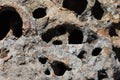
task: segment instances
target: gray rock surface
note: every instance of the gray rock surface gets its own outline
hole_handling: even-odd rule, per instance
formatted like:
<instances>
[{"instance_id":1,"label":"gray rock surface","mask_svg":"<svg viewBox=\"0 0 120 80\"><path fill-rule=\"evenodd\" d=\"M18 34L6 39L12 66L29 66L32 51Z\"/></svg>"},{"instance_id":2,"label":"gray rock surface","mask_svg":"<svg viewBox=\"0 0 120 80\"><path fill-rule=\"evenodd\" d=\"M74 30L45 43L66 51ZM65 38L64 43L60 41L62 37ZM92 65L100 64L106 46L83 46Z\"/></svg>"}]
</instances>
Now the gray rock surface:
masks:
<instances>
[{"instance_id":1,"label":"gray rock surface","mask_svg":"<svg viewBox=\"0 0 120 80\"><path fill-rule=\"evenodd\" d=\"M0 80L120 80L120 0L62 0L0 0L0 27L1 25L0 34Z\"/></svg>"}]
</instances>

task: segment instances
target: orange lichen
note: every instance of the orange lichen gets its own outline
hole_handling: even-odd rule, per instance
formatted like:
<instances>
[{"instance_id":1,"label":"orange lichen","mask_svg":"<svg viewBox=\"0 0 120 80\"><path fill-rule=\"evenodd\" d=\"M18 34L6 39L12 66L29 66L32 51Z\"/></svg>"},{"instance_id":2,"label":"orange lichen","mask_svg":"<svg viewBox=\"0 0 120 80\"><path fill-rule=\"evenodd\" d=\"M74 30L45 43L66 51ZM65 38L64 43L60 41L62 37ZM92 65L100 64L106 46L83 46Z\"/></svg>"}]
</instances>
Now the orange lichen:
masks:
<instances>
[{"instance_id":1,"label":"orange lichen","mask_svg":"<svg viewBox=\"0 0 120 80\"><path fill-rule=\"evenodd\" d=\"M100 36L107 37L108 37L108 29L100 29L99 31L98 29L98 33Z\"/></svg>"}]
</instances>

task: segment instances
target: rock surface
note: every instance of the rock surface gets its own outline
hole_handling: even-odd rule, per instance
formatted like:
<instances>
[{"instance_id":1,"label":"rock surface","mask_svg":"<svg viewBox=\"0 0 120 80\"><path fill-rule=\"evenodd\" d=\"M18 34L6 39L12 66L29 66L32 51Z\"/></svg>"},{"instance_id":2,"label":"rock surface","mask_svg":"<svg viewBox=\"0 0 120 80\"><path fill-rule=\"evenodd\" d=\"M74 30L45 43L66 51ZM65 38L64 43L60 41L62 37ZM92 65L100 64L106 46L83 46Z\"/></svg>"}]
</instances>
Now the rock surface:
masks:
<instances>
[{"instance_id":1,"label":"rock surface","mask_svg":"<svg viewBox=\"0 0 120 80\"><path fill-rule=\"evenodd\" d=\"M120 0L77 0L78 2L74 0L0 0L0 27L1 25L0 34L0 80L120 80Z\"/></svg>"}]
</instances>

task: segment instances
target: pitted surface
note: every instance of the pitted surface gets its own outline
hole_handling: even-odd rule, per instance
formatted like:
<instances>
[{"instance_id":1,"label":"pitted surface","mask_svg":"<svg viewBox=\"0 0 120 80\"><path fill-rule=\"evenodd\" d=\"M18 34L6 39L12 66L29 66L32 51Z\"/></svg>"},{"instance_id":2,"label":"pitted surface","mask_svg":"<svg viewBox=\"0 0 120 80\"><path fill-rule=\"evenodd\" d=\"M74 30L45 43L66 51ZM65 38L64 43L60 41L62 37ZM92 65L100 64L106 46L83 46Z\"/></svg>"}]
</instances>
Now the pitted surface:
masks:
<instances>
[{"instance_id":1,"label":"pitted surface","mask_svg":"<svg viewBox=\"0 0 120 80\"><path fill-rule=\"evenodd\" d=\"M120 0L80 0L77 2L74 0L0 0L0 25L1 23L0 35L0 80L119 80L120 78L120 27ZM10 7L11 9L7 9Z\"/></svg>"}]
</instances>

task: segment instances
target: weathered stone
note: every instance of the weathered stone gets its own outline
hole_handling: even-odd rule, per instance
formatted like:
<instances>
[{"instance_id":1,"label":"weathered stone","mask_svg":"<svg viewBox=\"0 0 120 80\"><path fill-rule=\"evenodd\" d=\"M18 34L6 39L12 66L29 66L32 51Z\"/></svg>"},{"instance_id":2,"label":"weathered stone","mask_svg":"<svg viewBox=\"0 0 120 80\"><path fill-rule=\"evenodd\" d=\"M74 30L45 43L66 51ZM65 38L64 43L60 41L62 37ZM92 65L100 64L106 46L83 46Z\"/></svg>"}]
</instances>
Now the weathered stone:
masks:
<instances>
[{"instance_id":1,"label":"weathered stone","mask_svg":"<svg viewBox=\"0 0 120 80\"><path fill-rule=\"evenodd\" d=\"M80 0L77 2L74 0L0 0L0 58L0 80L119 80L120 78L120 38L120 0Z\"/></svg>"}]
</instances>

